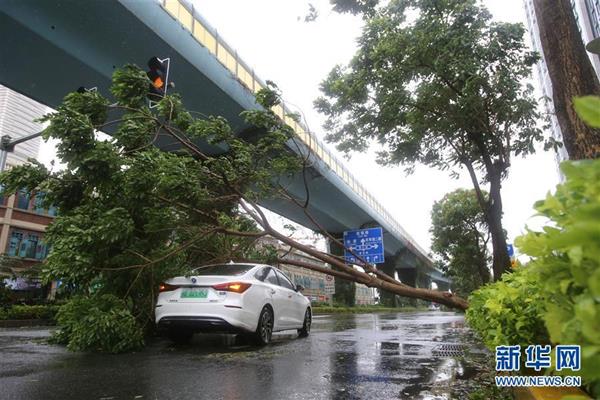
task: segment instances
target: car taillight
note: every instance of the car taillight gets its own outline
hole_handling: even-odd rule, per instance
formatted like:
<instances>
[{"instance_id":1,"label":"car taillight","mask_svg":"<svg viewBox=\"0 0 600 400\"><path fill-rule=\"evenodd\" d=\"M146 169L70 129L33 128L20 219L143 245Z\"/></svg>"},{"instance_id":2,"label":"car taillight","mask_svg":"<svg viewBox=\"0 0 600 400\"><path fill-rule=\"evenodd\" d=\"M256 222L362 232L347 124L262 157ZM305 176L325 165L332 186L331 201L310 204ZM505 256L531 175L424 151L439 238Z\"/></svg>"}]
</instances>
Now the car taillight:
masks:
<instances>
[{"instance_id":1,"label":"car taillight","mask_svg":"<svg viewBox=\"0 0 600 400\"><path fill-rule=\"evenodd\" d=\"M166 292L175 290L179 288L179 286L166 283L162 282L164 283L160 283L159 288L159 292Z\"/></svg>"},{"instance_id":2,"label":"car taillight","mask_svg":"<svg viewBox=\"0 0 600 400\"><path fill-rule=\"evenodd\" d=\"M225 283L212 286L212 288L218 291L228 291L238 293L242 293L248 289L248 288L252 285L248 283L236 282L227 282L229 283Z\"/></svg>"}]
</instances>

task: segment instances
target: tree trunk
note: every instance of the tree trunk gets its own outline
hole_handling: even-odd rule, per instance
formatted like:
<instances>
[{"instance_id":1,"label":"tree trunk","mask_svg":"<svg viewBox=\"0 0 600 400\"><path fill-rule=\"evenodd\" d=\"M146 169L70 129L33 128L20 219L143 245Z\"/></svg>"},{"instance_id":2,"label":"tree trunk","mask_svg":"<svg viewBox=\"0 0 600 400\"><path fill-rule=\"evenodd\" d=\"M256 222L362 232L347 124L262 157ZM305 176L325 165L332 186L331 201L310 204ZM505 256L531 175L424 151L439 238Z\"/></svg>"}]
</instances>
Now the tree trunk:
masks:
<instances>
[{"instance_id":1,"label":"tree trunk","mask_svg":"<svg viewBox=\"0 0 600 400\"><path fill-rule=\"evenodd\" d=\"M400 282L384 274L374 276L347 266L344 261L338 259L331 255L323 253L309 246L302 244L270 227L266 225L266 230L269 235L292 247L305 253L336 268L328 268L290 259L279 259L278 262L298 266L331 275L335 277L351 282L361 283L369 287L377 288L404 297L415 298L427 301L432 301L453 308L465 310L468 308L468 302L452 293L428 289L423 289L411 287Z\"/></svg>"},{"instance_id":2,"label":"tree trunk","mask_svg":"<svg viewBox=\"0 0 600 400\"><path fill-rule=\"evenodd\" d=\"M578 29L573 11L569 0L533 0L537 19L542 47L553 89L553 96L554 108L562 133L564 145L571 159L578 159L595 158L600 156L600 129L594 129L584 124L575 112L572 101L573 97L594 94L600 94L600 84L585 49L583 41Z\"/></svg>"},{"instance_id":3,"label":"tree trunk","mask_svg":"<svg viewBox=\"0 0 600 400\"><path fill-rule=\"evenodd\" d=\"M510 271L510 263L502 221L501 176L502 173L497 164L488 159L486 163L487 172L490 183L489 199L485 199L481 190L473 165L469 162L463 160L463 164L468 171L476 193L480 205L484 213L485 219L488 226L492 241L493 255L493 281L499 280L504 272ZM475 139L471 139L482 149L484 149L482 144Z\"/></svg>"},{"instance_id":4,"label":"tree trunk","mask_svg":"<svg viewBox=\"0 0 600 400\"><path fill-rule=\"evenodd\" d=\"M510 259L507 248L506 239L502 223L502 217L501 178L499 174L493 173L490 178L490 197L488 205L488 212L485 213L492 241L493 253L493 275L494 281L499 280L504 272L510 271Z\"/></svg>"},{"instance_id":5,"label":"tree trunk","mask_svg":"<svg viewBox=\"0 0 600 400\"><path fill-rule=\"evenodd\" d=\"M485 248L486 244L485 243L480 243L480 239L476 232L476 245L479 250L479 258L476 263L477 270L481 280L481 285L487 284L490 280L490 276L489 271L487 267L487 256L486 258L487 253Z\"/></svg>"}]
</instances>

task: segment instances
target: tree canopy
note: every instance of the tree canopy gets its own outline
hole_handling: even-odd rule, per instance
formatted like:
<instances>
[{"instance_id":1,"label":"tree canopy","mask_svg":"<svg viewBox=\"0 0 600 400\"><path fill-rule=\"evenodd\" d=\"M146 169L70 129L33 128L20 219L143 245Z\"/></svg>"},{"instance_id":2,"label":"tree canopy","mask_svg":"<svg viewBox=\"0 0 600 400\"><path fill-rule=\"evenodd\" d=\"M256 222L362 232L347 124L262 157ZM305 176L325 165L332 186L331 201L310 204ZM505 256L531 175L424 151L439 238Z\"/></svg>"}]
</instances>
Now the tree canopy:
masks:
<instances>
[{"instance_id":1,"label":"tree canopy","mask_svg":"<svg viewBox=\"0 0 600 400\"><path fill-rule=\"evenodd\" d=\"M44 118L49 124L43 137L58 139L57 155L66 168L57 172L37 163L19 166L0 174L0 182L5 192L12 193L21 189L42 194L44 204L58 207L59 214L47 230L44 239L52 249L41 270L45 281L58 280L75 296L59 313L58 320L62 328L57 340L68 343L74 349L123 351L140 346L142 328L151 327L157 286L166 278L186 273L198 265L233 260L292 264L405 296L421 298L464 309L468 303L453 294L409 287L362 261L358 262L359 270L347 265L341 257L316 250L273 228L258 203L261 199L276 197L296 205L319 227L319 221L308 212L309 196L302 200L287 192L284 182L291 175L307 167L308 155L295 140L293 129L284 123L271 109L280 99L275 89L264 89L256 95L261 108L243 112L244 119L261 133L247 140L237 136L223 118L187 111L177 95L168 95L153 109L148 108L146 97L149 82L144 72L134 65L115 71L112 88L114 104L97 92L70 93L57 110ZM272 247L256 246L255 241L267 235L335 267L331 268L279 257ZM225 149L221 154L207 155L202 149L203 142ZM161 140L176 150L167 152L156 147ZM97 132L110 130L110 137L105 140ZM340 247L344 245L329 235Z\"/></svg>"},{"instance_id":2,"label":"tree canopy","mask_svg":"<svg viewBox=\"0 0 600 400\"><path fill-rule=\"evenodd\" d=\"M432 251L439 256L443 269L453 281L453 291L462 296L467 296L482 285L490 281L488 245L489 241L489 233L485 219L474 190L458 189L447 194L440 200L434 203L431 213L432 225L430 231L432 235Z\"/></svg>"},{"instance_id":3,"label":"tree canopy","mask_svg":"<svg viewBox=\"0 0 600 400\"><path fill-rule=\"evenodd\" d=\"M315 107L326 116L327 139L344 152L363 151L373 143L379 144L378 162L385 165L403 164L410 173L417 163L449 171L454 177L464 170L468 172L490 229L494 253L494 274L496 279L510 266L502 227L501 181L507 176L512 156L533 153L535 143L544 139L538 123L540 117L531 85L525 83L538 56L527 49L523 41L524 29L522 25L492 21L490 13L475 0L394 0L370 9L364 14L365 26L358 40L358 51L348 65L335 67L321 85L323 96L315 101ZM489 197L483 196L481 185L489 183ZM547 146L557 145L551 138Z\"/></svg>"}]
</instances>

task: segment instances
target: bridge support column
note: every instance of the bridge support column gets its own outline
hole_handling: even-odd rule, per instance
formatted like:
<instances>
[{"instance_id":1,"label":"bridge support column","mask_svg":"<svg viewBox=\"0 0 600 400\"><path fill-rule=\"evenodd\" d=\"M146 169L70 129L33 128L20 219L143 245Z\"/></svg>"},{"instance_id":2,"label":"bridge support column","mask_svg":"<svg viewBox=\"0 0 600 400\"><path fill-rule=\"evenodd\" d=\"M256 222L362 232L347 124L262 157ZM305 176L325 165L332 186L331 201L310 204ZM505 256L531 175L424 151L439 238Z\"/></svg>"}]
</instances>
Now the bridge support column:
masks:
<instances>
[{"instance_id":1,"label":"bridge support column","mask_svg":"<svg viewBox=\"0 0 600 400\"><path fill-rule=\"evenodd\" d=\"M416 269L412 268L402 268L397 270L398 276L401 282L412 287L416 287L417 279L417 273Z\"/></svg>"},{"instance_id":2,"label":"bridge support column","mask_svg":"<svg viewBox=\"0 0 600 400\"><path fill-rule=\"evenodd\" d=\"M347 306L354 306L355 304L356 284L336 277L335 282L335 292L333 296L334 303L338 303ZM344 256L344 251L342 247L328 239L328 249L329 253L339 256ZM336 234L331 234L335 237L339 237L342 235ZM335 271L336 267L332 266Z\"/></svg>"},{"instance_id":3,"label":"bridge support column","mask_svg":"<svg viewBox=\"0 0 600 400\"><path fill-rule=\"evenodd\" d=\"M429 276L428 276L424 273L418 270L417 271L416 287L419 288L423 288L430 289L431 287L431 280Z\"/></svg>"},{"instance_id":4,"label":"bridge support column","mask_svg":"<svg viewBox=\"0 0 600 400\"><path fill-rule=\"evenodd\" d=\"M403 283L412 287L416 287L417 281L417 272L416 268L401 268L397 270L399 280ZM397 306L402 307L414 307L417 305L416 300L417 299L396 296Z\"/></svg>"},{"instance_id":5,"label":"bridge support column","mask_svg":"<svg viewBox=\"0 0 600 400\"><path fill-rule=\"evenodd\" d=\"M386 257L385 263L378 265L378 269L395 279L396 265L396 257ZM392 293L379 289L380 299L380 303L388 307L397 307L398 303L397 298L398 296Z\"/></svg>"}]
</instances>

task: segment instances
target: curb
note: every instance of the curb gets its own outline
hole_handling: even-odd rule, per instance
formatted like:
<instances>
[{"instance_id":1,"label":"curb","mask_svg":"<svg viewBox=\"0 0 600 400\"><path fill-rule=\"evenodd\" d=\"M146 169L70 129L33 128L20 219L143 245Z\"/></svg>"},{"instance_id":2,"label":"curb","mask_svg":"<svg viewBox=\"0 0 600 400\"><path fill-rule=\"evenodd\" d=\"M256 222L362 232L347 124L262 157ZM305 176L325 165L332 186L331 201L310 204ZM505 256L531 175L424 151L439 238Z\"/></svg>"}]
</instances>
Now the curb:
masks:
<instances>
[{"instance_id":1,"label":"curb","mask_svg":"<svg viewBox=\"0 0 600 400\"><path fill-rule=\"evenodd\" d=\"M521 387L514 389L515 398L518 400L559 400L568 395L574 395L581 396L581 400L588 399L592 399L591 397L578 388L556 387Z\"/></svg>"},{"instance_id":2,"label":"curb","mask_svg":"<svg viewBox=\"0 0 600 400\"><path fill-rule=\"evenodd\" d=\"M26 320L0 320L0 328L9 328L22 327L45 326L51 326L56 325L54 321L46 319L30 319Z\"/></svg>"}]
</instances>

